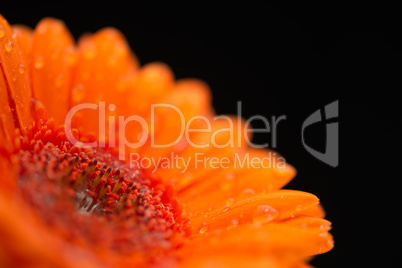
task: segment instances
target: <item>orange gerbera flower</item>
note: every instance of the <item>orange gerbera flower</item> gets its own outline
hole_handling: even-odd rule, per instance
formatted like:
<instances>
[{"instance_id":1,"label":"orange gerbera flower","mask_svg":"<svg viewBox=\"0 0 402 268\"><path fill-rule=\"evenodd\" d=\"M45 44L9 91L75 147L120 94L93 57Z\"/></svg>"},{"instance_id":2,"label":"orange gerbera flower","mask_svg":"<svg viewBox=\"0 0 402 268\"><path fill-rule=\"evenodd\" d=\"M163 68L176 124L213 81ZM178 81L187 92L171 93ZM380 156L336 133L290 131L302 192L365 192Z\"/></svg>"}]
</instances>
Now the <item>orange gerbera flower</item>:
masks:
<instances>
[{"instance_id":1,"label":"orange gerbera flower","mask_svg":"<svg viewBox=\"0 0 402 268\"><path fill-rule=\"evenodd\" d=\"M215 120L207 84L194 79L176 81L170 69L165 64L153 63L141 67L121 33L111 27L81 38L77 45L62 22L54 19L43 19L33 31L25 26L12 26L0 15L0 165L2 170L0 180L0 263L2 267L116 267L126 265L134 266L181 267L243 267L251 264L255 267L308 267L306 262L314 255L326 252L334 246L329 232L330 226L316 196L304 192L280 189L295 176L295 171L290 165L280 168L268 168L232 165L227 168L214 168L210 166L197 166L196 154L232 161L238 155L260 160L273 152L247 147L244 122L236 120ZM173 143L180 133L183 121L191 123L192 129L205 128L206 121L200 117L210 119L210 131L195 131ZM150 160L173 155L189 164L170 166ZM151 105L160 103L176 108L150 112ZM213 138L217 146L197 146ZM150 162L147 168L137 164L144 158ZM136 164L122 160L136 155ZM238 146L221 146L231 141L239 141ZM85 109L77 108L79 104L93 104ZM232 133L225 131L229 126L236 130ZM171 146L153 146L171 143ZM177 109L184 117L178 117ZM274 160L280 157L273 153Z\"/></svg>"}]
</instances>

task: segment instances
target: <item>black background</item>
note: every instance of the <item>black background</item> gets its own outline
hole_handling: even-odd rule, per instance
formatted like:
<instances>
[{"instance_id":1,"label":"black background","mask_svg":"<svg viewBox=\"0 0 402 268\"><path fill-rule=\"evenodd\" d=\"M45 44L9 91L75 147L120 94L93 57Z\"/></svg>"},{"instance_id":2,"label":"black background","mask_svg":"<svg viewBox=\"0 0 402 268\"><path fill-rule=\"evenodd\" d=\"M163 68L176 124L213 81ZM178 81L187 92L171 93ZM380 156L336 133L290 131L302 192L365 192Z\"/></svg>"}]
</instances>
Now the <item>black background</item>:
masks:
<instances>
[{"instance_id":1,"label":"black background","mask_svg":"<svg viewBox=\"0 0 402 268\"><path fill-rule=\"evenodd\" d=\"M243 117L260 114L268 117L286 115L287 119L279 124L277 151L298 169L298 176L286 187L311 192L319 197L327 212L327 218L333 222L333 232L336 247L330 252L315 258L311 264L320 267L392 267L401 249L400 242L401 236L399 216L401 208L397 181L400 177L400 158L401 143L399 139L401 75L401 20L396 7L360 6L272 5L259 3L243 5L198 3L181 5L140 4L116 1L84 3L71 1L63 3L23 5L9 1L0 5L0 12L12 23L22 23L33 27L42 17L51 16L64 20L76 39L84 32L92 32L106 26L114 26L124 33L142 64L159 60L170 65L178 78L194 77L204 79L212 87L214 107L218 113L236 113L236 101L243 101ZM335 169L313 158L303 147L301 141L301 125L309 114L335 100L340 100L340 165ZM311 127L306 136L310 146L323 150L325 141L325 125ZM259 134L255 139L256 143L271 142L270 134Z\"/></svg>"}]
</instances>

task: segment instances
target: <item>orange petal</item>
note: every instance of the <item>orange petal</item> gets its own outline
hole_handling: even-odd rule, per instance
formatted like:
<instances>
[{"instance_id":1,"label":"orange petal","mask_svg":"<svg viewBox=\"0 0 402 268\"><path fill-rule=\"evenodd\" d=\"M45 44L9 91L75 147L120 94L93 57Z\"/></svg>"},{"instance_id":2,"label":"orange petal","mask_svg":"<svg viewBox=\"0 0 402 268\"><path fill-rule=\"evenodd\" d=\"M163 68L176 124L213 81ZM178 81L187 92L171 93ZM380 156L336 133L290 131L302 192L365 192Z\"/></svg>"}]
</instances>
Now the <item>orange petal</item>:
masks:
<instances>
[{"instance_id":1,"label":"orange petal","mask_svg":"<svg viewBox=\"0 0 402 268\"><path fill-rule=\"evenodd\" d=\"M273 223L272 225L268 224L266 228L270 234L270 242L276 244L278 251L287 250L305 256L311 256L327 252L332 249L334 245L332 235L328 231L330 228L330 222L322 219L307 217L299 217L301 218L289 219L288 221L281 223Z\"/></svg>"},{"instance_id":2,"label":"orange petal","mask_svg":"<svg viewBox=\"0 0 402 268\"><path fill-rule=\"evenodd\" d=\"M207 115L209 111L210 92L209 88L204 82L194 79L180 80L174 86L173 75L171 75L171 86L165 87L163 99L157 98L153 101L150 99L142 104L146 104L144 108L149 113L151 104L159 104L162 106L155 106L152 121L150 121L150 135L147 142L139 151L142 157L151 157L157 160L158 158L166 155L183 145L186 145L185 140L182 135L184 135L183 131L188 120L192 117L198 115ZM138 90L135 94L140 95L148 94L144 84L142 90ZM151 79L147 83L152 84ZM160 145L164 147L159 148ZM168 87L174 87L173 89Z\"/></svg>"},{"instance_id":3,"label":"orange petal","mask_svg":"<svg viewBox=\"0 0 402 268\"><path fill-rule=\"evenodd\" d=\"M129 93L129 88L132 84L135 77L135 71L138 67L138 61L132 53L128 44L124 37L118 30L111 28L106 28L92 35L83 36L79 41L78 46L78 60L72 90L72 106L87 102L99 105L99 101L104 101L107 108L110 103L114 105L115 111L106 114L106 126L108 126L108 115L123 114L131 110L127 105L127 101ZM91 132L98 137L99 122L98 117L98 111L86 109L78 112L74 122L75 122L78 129L83 130L87 133ZM99 140L105 140L107 136L103 135Z\"/></svg>"},{"instance_id":4,"label":"orange petal","mask_svg":"<svg viewBox=\"0 0 402 268\"><path fill-rule=\"evenodd\" d=\"M207 233L201 236L195 237L182 251L185 256L194 253L202 255L205 254L225 254L229 250L232 255L244 255L261 256L268 255L281 256L285 258L304 257L315 255L329 251L333 246L332 236L327 232L330 228L330 223L322 219L310 217L298 217L284 221L268 223L263 225L248 224L235 227L228 228L224 230Z\"/></svg>"},{"instance_id":5,"label":"orange petal","mask_svg":"<svg viewBox=\"0 0 402 268\"><path fill-rule=\"evenodd\" d=\"M226 205L215 211L208 212L208 210L199 212L195 212L190 216L193 228L193 233L202 233L208 230L209 231L224 228L228 226L248 223L253 222L260 224L266 223L275 220L285 219L295 215L308 208L317 204L319 201L317 197L309 193L299 191L287 190L281 190L279 191L263 195L258 195L241 200L231 205Z\"/></svg>"},{"instance_id":6,"label":"orange petal","mask_svg":"<svg viewBox=\"0 0 402 268\"><path fill-rule=\"evenodd\" d=\"M6 143L0 143L0 169L2 173L0 177L0 183L1 187L0 191L0 195L2 195L5 197L13 197L15 194L15 190L17 186L17 180L16 176L18 168L19 167L13 164L9 153L8 152L7 148L3 148L8 144Z\"/></svg>"},{"instance_id":7,"label":"orange petal","mask_svg":"<svg viewBox=\"0 0 402 268\"><path fill-rule=\"evenodd\" d=\"M292 166L288 164L279 167L276 166L279 162L277 154L271 151L265 150L249 150L244 154L237 153L237 156L232 160L236 163L228 168L217 170L210 175L207 180L199 180L179 192L180 199L184 202L187 202L187 208L191 211L197 210L203 206L206 207L215 206L215 204L223 204L230 198L237 198L238 196L272 191L277 190L282 187L287 183L295 176L296 172ZM254 159L259 159L262 164L254 166L249 164ZM271 163L263 163L268 159Z\"/></svg>"},{"instance_id":8,"label":"orange petal","mask_svg":"<svg viewBox=\"0 0 402 268\"><path fill-rule=\"evenodd\" d=\"M308 216L301 215L296 217L288 219L284 221L283 220L283 224L290 226L308 228L313 229L317 232L321 233L322 232L331 230L331 222L325 219L309 216Z\"/></svg>"},{"instance_id":9,"label":"orange petal","mask_svg":"<svg viewBox=\"0 0 402 268\"><path fill-rule=\"evenodd\" d=\"M32 94L28 74L24 69L26 65L23 59L19 45L16 41L16 37L7 21L0 15L0 58L4 79L9 95L11 106L15 106L15 110L16 115L14 117L18 118L17 122L22 131L31 126L32 121L31 106L31 98ZM9 107L13 109L14 107Z\"/></svg>"},{"instance_id":10,"label":"orange petal","mask_svg":"<svg viewBox=\"0 0 402 268\"><path fill-rule=\"evenodd\" d=\"M33 33L32 29L26 26L22 25L13 25L12 27L13 31L17 36L17 42L22 53L23 58L25 63L26 63L25 67L25 71L29 74L31 74L30 68L32 65L31 66L32 60L32 43Z\"/></svg>"},{"instance_id":11,"label":"orange petal","mask_svg":"<svg viewBox=\"0 0 402 268\"><path fill-rule=\"evenodd\" d=\"M32 75L33 92L36 99L43 103L47 111L48 116L54 118L56 124L63 124L69 107L69 102L72 74L73 62L70 60L74 51L74 40L70 33L62 21L50 18L46 18L41 20L35 29L33 36L32 53L33 64Z\"/></svg>"},{"instance_id":12,"label":"orange petal","mask_svg":"<svg viewBox=\"0 0 402 268\"><path fill-rule=\"evenodd\" d=\"M150 150L152 157L156 158L164 153L171 148L160 149L152 147L152 141L158 137L160 126L165 121L160 118L155 119L151 117L152 109L152 104L159 104L165 97L171 93L174 85L174 75L171 69L164 63L151 63L146 65L137 72L129 88L128 93L127 103L122 105L127 108L122 111L120 106L120 113L128 117L134 115L140 116L147 125L141 125L137 123L130 123L120 129L119 132L126 137L129 142L133 143L137 143L144 134L147 138L146 141L142 142L137 146L130 146L133 148L127 148L127 153L140 152L143 157L148 155L144 151ZM175 136L176 130L171 127L164 129L162 137L167 144L177 138ZM155 144L160 144L158 140ZM168 118L165 115L164 119Z\"/></svg>"},{"instance_id":13,"label":"orange petal","mask_svg":"<svg viewBox=\"0 0 402 268\"><path fill-rule=\"evenodd\" d=\"M14 195L13 201L7 200L1 193L0 195L0 231L0 236L8 243L0 243L0 263L5 267L101 267L105 265L105 262L95 258L93 253L83 247L75 246L62 239L56 234L49 231L49 227L44 225L21 200ZM71 258L71 256L82 256L79 258Z\"/></svg>"},{"instance_id":14,"label":"orange petal","mask_svg":"<svg viewBox=\"0 0 402 268\"><path fill-rule=\"evenodd\" d=\"M242 255L238 254L235 256L229 253L224 253L218 254L211 253L207 254L194 254L190 256L185 257L184 260L179 263L178 267L181 268L189 267L194 268L242 268L246 267L261 268L289 268L313 268L306 264L305 264L303 260L297 259L280 258L280 257L271 255L263 256L255 256L255 254L244 254Z\"/></svg>"},{"instance_id":15,"label":"orange petal","mask_svg":"<svg viewBox=\"0 0 402 268\"><path fill-rule=\"evenodd\" d=\"M174 84L174 75L170 67L163 63L155 62L146 65L140 69L135 80L130 90L129 97L129 106L138 114L144 115L150 113L150 105L160 102L163 99L172 91Z\"/></svg>"},{"instance_id":16,"label":"orange petal","mask_svg":"<svg viewBox=\"0 0 402 268\"><path fill-rule=\"evenodd\" d=\"M0 67L0 140L1 144L7 145L12 143L16 126L15 127L13 114L10 108L9 99L8 86L4 78L3 70Z\"/></svg>"},{"instance_id":17,"label":"orange petal","mask_svg":"<svg viewBox=\"0 0 402 268\"><path fill-rule=\"evenodd\" d=\"M172 165L165 169L158 169L157 174L170 183L175 183L178 189L182 189L198 181L204 180L204 178L214 176L219 168L221 161L227 163L221 165L229 165L233 164L236 153L243 151L243 143L237 144L238 140L243 141L242 135L243 123L232 116L228 116L224 119L213 120L212 116L205 116L210 125L210 131L205 125L201 127L207 130L204 132L193 132L183 140L188 143L184 148L180 148L180 143L173 148L173 153L180 159L180 163L184 162L187 164Z\"/></svg>"},{"instance_id":18,"label":"orange petal","mask_svg":"<svg viewBox=\"0 0 402 268\"><path fill-rule=\"evenodd\" d=\"M324 209L321 204L317 204L317 205L311 207L303 211L303 215L308 216L320 218L324 218L325 217L325 213Z\"/></svg>"}]
</instances>

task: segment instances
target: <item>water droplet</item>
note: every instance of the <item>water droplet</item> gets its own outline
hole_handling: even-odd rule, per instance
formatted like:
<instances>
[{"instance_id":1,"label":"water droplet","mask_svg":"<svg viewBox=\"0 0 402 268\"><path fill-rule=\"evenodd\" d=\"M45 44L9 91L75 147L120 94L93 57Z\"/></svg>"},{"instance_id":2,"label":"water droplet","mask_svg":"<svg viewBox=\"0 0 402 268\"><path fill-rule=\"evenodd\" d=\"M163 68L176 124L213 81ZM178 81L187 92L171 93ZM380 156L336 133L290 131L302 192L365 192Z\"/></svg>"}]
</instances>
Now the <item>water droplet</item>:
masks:
<instances>
[{"instance_id":1,"label":"water droplet","mask_svg":"<svg viewBox=\"0 0 402 268\"><path fill-rule=\"evenodd\" d=\"M1 24L0 26L0 38L3 38L5 34L5 29Z\"/></svg>"},{"instance_id":2,"label":"water droplet","mask_svg":"<svg viewBox=\"0 0 402 268\"><path fill-rule=\"evenodd\" d=\"M25 73L25 66L22 64L20 64L18 68L18 70L21 75Z\"/></svg>"},{"instance_id":3,"label":"water droplet","mask_svg":"<svg viewBox=\"0 0 402 268\"><path fill-rule=\"evenodd\" d=\"M207 223L204 222L202 225L202 226L199 231L201 235L202 234L203 234L208 231L208 227Z\"/></svg>"},{"instance_id":4,"label":"water droplet","mask_svg":"<svg viewBox=\"0 0 402 268\"><path fill-rule=\"evenodd\" d=\"M227 206L234 204L235 203L235 199L234 198L230 198L226 201L226 205L229 205Z\"/></svg>"},{"instance_id":5,"label":"water droplet","mask_svg":"<svg viewBox=\"0 0 402 268\"><path fill-rule=\"evenodd\" d=\"M230 210L230 206L226 205L222 210L222 212L226 212Z\"/></svg>"},{"instance_id":6,"label":"water droplet","mask_svg":"<svg viewBox=\"0 0 402 268\"><path fill-rule=\"evenodd\" d=\"M244 218L244 211L241 211L239 215L239 218L242 219Z\"/></svg>"},{"instance_id":7,"label":"water droplet","mask_svg":"<svg viewBox=\"0 0 402 268\"><path fill-rule=\"evenodd\" d=\"M42 56L40 56L35 60L34 65L35 69L38 69L39 70L43 68L44 66L44 61Z\"/></svg>"},{"instance_id":8,"label":"water droplet","mask_svg":"<svg viewBox=\"0 0 402 268\"><path fill-rule=\"evenodd\" d=\"M297 205L295 209L297 211L295 212L300 212L302 210L302 206L301 205Z\"/></svg>"},{"instance_id":9,"label":"water droplet","mask_svg":"<svg viewBox=\"0 0 402 268\"><path fill-rule=\"evenodd\" d=\"M258 223L261 224L269 222L275 219L279 216L279 212L278 214L277 210L270 206L266 205L261 205L256 208L252 215L252 219L254 223Z\"/></svg>"},{"instance_id":10,"label":"water droplet","mask_svg":"<svg viewBox=\"0 0 402 268\"><path fill-rule=\"evenodd\" d=\"M15 33L13 33L12 36L13 39L16 39L17 38L17 34Z\"/></svg>"},{"instance_id":11,"label":"water droplet","mask_svg":"<svg viewBox=\"0 0 402 268\"><path fill-rule=\"evenodd\" d=\"M226 231L227 229L228 231L234 229L232 228L236 228L239 224L239 221L237 219L233 219L229 222L231 223L226 227Z\"/></svg>"},{"instance_id":12,"label":"water droplet","mask_svg":"<svg viewBox=\"0 0 402 268\"><path fill-rule=\"evenodd\" d=\"M328 231L332 228L328 225L326 225L322 224L321 226L320 224L320 229L324 231Z\"/></svg>"},{"instance_id":13,"label":"water droplet","mask_svg":"<svg viewBox=\"0 0 402 268\"><path fill-rule=\"evenodd\" d=\"M324 232L322 233L320 233L319 236L324 237L324 238L328 236L328 233Z\"/></svg>"},{"instance_id":14,"label":"water droplet","mask_svg":"<svg viewBox=\"0 0 402 268\"><path fill-rule=\"evenodd\" d=\"M83 99L85 94L84 92L84 88L83 84L78 84L77 86L73 88L73 92L72 96L74 101L77 102L81 102Z\"/></svg>"},{"instance_id":15,"label":"water droplet","mask_svg":"<svg viewBox=\"0 0 402 268\"><path fill-rule=\"evenodd\" d=\"M245 195L251 195L255 194L255 191L253 189L249 188L248 188L244 190L243 190L242 194Z\"/></svg>"},{"instance_id":16,"label":"water droplet","mask_svg":"<svg viewBox=\"0 0 402 268\"><path fill-rule=\"evenodd\" d=\"M17 74L13 75L12 79L14 83L17 79L17 75L15 75Z\"/></svg>"},{"instance_id":17,"label":"water droplet","mask_svg":"<svg viewBox=\"0 0 402 268\"><path fill-rule=\"evenodd\" d=\"M4 49L8 52L11 52L13 48L14 45L12 41L8 40L9 41L6 41L4 45Z\"/></svg>"}]
</instances>

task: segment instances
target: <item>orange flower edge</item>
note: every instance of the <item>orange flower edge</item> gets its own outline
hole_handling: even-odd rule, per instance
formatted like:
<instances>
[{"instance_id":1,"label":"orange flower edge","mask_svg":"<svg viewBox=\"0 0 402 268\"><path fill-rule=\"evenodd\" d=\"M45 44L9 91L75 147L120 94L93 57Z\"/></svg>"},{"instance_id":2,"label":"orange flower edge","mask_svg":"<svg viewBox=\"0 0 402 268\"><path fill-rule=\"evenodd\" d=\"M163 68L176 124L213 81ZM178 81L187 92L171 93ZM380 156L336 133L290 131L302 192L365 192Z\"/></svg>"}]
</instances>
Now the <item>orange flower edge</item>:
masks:
<instances>
[{"instance_id":1,"label":"orange flower edge","mask_svg":"<svg viewBox=\"0 0 402 268\"><path fill-rule=\"evenodd\" d=\"M107 127L118 116L140 115L150 123L149 105L156 103L168 103L180 108L187 120L193 116L214 117L208 86L201 81L190 79L176 81L169 67L160 63L152 63L141 67L121 33L109 27L92 35L83 36L76 46L69 32L61 21L49 18L43 19L33 31L23 26L10 26L0 14L0 166L2 173L0 180L0 235L0 262L4 267L25 266L69 267L114 267L120 265L170 267L241 267L251 263L258 267L306 267L311 256L329 251L333 246L329 222L323 219L324 214L317 197L309 193L280 189L295 176L295 170L288 164L285 169L272 168L232 167L228 169L196 168L132 168L127 162L119 160L119 147L81 148L69 141L68 135L72 135L82 142L94 142L111 145L110 132L100 132L95 110L78 111L72 122L72 133L66 133L63 123L68 111L76 104L105 101L105 107L115 107L105 111ZM233 158L234 154L263 158L269 151L248 148L243 135L244 122L238 122L239 128L234 137L222 133L217 140L223 144L229 139L241 140L240 148L194 148L183 139L177 144L168 148L153 148L148 140L142 147L127 149L126 154L134 153L144 157L160 157L174 153L190 161L197 152L212 156ZM157 143L168 142L177 136L180 120L172 113L157 113L154 137ZM142 130L137 126L127 125L126 132L132 137L138 137ZM203 141L210 138L211 133L195 133L192 140ZM227 123L211 121L213 130L226 129Z\"/></svg>"}]
</instances>

